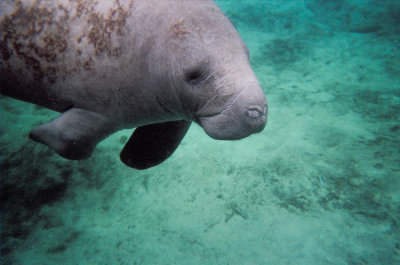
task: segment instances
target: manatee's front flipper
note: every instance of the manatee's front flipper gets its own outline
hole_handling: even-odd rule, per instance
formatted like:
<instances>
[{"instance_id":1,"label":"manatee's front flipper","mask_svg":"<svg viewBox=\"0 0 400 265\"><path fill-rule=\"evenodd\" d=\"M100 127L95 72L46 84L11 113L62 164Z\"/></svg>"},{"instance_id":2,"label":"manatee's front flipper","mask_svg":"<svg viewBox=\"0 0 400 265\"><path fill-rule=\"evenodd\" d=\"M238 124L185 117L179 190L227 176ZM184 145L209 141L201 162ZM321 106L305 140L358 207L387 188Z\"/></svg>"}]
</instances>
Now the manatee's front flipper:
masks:
<instances>
[{"instance_id":1,"label":"manatee's front flipper","mask_svg":"<svg viewBox=\"0 0 400 265\"><path fill-rule=\"evenodd\" d=\"M45 144L53 149L62 156L69 159L84 159L89 157L99 141L108 136L116 130L116 126L107 119L100 115L83 109L72 108L65 112L60 116L48 123L40 126L31 131L29 137L33 140Z\"/></svg>"},{"instance_id":2,"label":"manatee's front flipper","mask_svg":"<svg viewBox=\"0 0 400 265\"><path fill-rule=\"evenodd\" d=\"M183 121L176 121L154 124L138 127L134 132L120 154L121 161L132 168L139 169L146 169L159 164L168 158L176 149L189 129L191 122L181 120Z\"/></svg>"}]
</instances>

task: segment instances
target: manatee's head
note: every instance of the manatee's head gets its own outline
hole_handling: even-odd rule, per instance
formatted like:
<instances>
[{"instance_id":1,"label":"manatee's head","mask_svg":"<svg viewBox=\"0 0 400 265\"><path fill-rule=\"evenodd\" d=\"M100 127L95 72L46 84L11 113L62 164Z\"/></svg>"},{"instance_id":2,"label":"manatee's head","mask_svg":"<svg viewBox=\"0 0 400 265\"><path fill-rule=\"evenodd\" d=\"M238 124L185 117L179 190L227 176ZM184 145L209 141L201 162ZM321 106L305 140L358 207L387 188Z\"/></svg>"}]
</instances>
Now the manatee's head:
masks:
<instances>
[{"instance_id":1,"label":"manatee's head","mask_svg":"<svg viewBox=\"0 0 400 265\"><path fill-rule=\"evenodd\" d=\"M247 53L242 51L245 56L232 62L221 61L215 64L207 60L199 66L191 68L184 74L185 86L187 91L191 91L191 99L188 103L189 114L205 131L209 136L215 139L228 140L234 140L243 138L255 133L261 132L265 126L267 119L267 103L262 90L254 74L249 65L248 60Z\"/></svg>"},{"instance_id":2,"label":"manatee's head","mask_svg":"<svg viewBox=\"0 0 400 265\"><path fill-rule=\"evenodd\" d=\"M172 105L164 106L176 112L182 113L185 119L193 120L199 124L209 136L215 139L231 140L240 139L263 130L267 120L267 104L266 99L249 62L249 51L230 22L226 17L215 5L212 1L199 1L199 5L182 5L180 14L186 14L180 18L171 18L168 25L167 41L163 44L168 52L165 61L169 64L168 71L169 87L176 93L179 103Z\"/></svg>"}]
</instances>

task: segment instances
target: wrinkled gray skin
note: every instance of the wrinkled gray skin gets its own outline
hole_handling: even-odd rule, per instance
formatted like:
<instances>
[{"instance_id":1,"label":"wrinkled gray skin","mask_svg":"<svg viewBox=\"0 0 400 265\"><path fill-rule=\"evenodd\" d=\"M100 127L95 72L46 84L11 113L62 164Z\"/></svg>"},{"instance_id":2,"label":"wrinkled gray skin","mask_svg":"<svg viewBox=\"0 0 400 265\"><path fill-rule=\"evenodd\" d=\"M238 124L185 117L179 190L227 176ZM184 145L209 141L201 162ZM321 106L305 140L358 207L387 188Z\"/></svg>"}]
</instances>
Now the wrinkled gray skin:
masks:
<instances>
[{"instance_id":1,"label":"wrinkled gray skin","mask_svg":"<svg viewBox=\"0 0 400 265\"><path fill-rule=\"evenodd\" d=\"M31 1L1 1L1 51L0 88L2 94L33 103L63 113L60 117L31 131L31 138L50 146L63 156L72 159L82 159L89 156L99 141L120 129L144 126L151 124L184 120L183 136L192 120L198 123L210 137L217 139L230 140L240 139L261 131L265 127L267 110L266 99L250 66L248 50L231 23L211 0L113 0L107 1L53 0Z\"/></svg>"}]
</instances>

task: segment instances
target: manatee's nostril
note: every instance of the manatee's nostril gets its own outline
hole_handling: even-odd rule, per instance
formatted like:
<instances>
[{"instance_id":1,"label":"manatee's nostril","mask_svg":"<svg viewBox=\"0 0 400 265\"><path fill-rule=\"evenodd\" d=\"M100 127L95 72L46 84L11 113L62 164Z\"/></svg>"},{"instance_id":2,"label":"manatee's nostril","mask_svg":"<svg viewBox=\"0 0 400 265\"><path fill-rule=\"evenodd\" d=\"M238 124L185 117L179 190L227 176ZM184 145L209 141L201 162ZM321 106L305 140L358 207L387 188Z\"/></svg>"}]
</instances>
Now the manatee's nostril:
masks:
<instances>
[{"instance_id":1,"label":"manatee's nostril","mask_svg":"<svg viewBox=\"0 0 400 265\"><path fill-rule=\"evenodd\" d=\"M252 118L258 118L260 116L260 112L257 110L248 110L247 113L248 116Z\"/></svg>"},{"instance_id":2,"label":"manatee's nostril","mask_svg":"<svg viewBox=\"0 0 400 265\"><path fill-rule=\"evenodd\" d=\"M266 108L262 107L258 107L258 106L256 107L249 107L247 111L247 116L251 117L252 118L257 118L266 114Z\"/></svg>"}]
</instances>

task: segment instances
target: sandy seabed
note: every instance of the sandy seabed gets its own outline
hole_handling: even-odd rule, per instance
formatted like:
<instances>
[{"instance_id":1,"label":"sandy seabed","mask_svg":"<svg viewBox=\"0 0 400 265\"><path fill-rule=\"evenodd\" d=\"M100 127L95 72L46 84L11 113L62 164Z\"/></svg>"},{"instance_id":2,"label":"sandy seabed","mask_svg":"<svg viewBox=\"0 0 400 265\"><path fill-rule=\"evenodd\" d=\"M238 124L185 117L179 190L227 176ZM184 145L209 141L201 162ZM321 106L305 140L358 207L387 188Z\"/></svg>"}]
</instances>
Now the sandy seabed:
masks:
<instances>
[{"instance_id":1,"label":"sandy seabed","mask_svg":"<svg viewBox=\"0 0 400 265\"><path fill-rule=\"evenodd\" d=\"M263 132L240 141L229 142L211 140L198 125L192 126L176 153L160 166L144 171L131 170L119 161L119 153L132 131L122 131L108 138L99 145L91 158L84 161L69 161L61 158L46 147L30 141L27 136L31 129L56 117L57 113L1 96L1 221L2 235L1 264L41 265L46 264L232 264L353 264L400 264L400 5L398 1L356 0L328 1L309 0L233 1L217 1L237 28L250 50L252 64L269 101L268 124Z\"/></svg>"}]
</instances>

